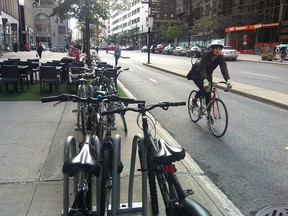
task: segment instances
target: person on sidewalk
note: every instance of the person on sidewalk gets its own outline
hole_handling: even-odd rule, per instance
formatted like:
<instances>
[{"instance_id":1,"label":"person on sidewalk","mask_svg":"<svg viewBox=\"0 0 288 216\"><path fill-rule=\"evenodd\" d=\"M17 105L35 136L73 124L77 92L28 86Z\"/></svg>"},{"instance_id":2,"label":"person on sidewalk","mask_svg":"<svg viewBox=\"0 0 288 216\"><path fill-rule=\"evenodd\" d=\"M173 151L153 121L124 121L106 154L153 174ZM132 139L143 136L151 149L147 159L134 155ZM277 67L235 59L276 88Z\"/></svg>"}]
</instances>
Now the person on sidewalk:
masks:
<instances>
[{"instance_id":1,"label":"person on sidewalk","mask_svg":"<svg viewBox=\"0 0 288 216\"><path fill-rule=\"evenodd\" d=\"M226 62L223 53L222 55L222 50L224 46L223 42L220 40L215 40L211 43L210 48L210 50L203 53L201 57L200 64L200 69L195 71L192 76L192 79L196 85L199 89L199 90L196 94L194 99L192 101L193 106L198 106L197 99L204 95L206 100L206 105L208 105L211 99L211 93L209 90L211 85L210 84L213 80L213 72L218 66L219 65L224 79L225 79L227 86L227 87L231 88L232 86L232 82L231 82ZM208 114L210 111L211 107L207 107ZM208 117L206 118L209 118L209 114Z\"/></svg>"},{"instance_id":2,"label":"person on sidewalk","mask_svg":"<svg viewBox=\"0 0 288 216\"><path fill-rule=\"evenodd\" d=\"M37 49L36 50L39 57L39 59L41 59L43 50L44 50L42 45L40 42L37 46Z\"/></svg>"},{"instance_id":3,"label":"person on sidewalk","mask_svg":"<svg viewBox=\"0 0 288 216\"><path fill-rule=\"evenodd\" d=\"M119 45L118 43L114 51L115 65L115 69L117 67L119 58L121 57L121 48L120 50Z\"/></svg>"}]
</instances>

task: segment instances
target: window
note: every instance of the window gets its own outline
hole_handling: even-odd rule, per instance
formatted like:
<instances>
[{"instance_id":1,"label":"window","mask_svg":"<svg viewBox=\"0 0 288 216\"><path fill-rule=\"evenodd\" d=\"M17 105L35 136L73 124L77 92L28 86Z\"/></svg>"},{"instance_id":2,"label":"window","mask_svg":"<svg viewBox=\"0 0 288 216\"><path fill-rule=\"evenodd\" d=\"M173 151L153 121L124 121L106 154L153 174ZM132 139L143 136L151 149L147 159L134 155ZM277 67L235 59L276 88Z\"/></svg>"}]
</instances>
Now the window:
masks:
<instances>
[{"instance_id":1,"label":"window","mask_svg":"<svg viewBox=\"0 0 288 216\"><path fill-rule=\"evenodd\" d=\"M66 27L64 26L58 26L58 30L59 34L66 34Z\"/></svg>"}]
</instances>

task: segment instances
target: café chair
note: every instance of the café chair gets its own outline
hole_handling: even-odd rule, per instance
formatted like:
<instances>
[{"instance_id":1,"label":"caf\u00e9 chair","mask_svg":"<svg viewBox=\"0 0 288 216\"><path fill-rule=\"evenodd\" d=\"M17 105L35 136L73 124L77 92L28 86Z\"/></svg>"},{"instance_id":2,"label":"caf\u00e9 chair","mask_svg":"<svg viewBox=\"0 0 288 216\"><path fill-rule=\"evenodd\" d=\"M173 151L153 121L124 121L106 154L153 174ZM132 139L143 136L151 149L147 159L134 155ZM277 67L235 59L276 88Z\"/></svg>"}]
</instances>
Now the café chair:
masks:
<instances>
[{"instance_id":1,"label":"caf\u00e9 chair","mask_svg":"<svg viewBox=\"0 0 288 216\"><path fill-rule=\"evenodd\" d=\"M1 92L4 93L4 85L6 86L5 90L8 91L8 85L11 84L13 85L15 91L18 91L22 93L24 92L23 79L23 78L20 73L17 65L2 65L1 68L1 75L2 79L1 84ZM21 88L18 88L19 87Z\"/></svg>"},{"instance_id":2,"label":"caf\u00e9 chair","mask_svg":"<svg viewBox=\"0 0 288 216\"><path fill-rule=\"evenodd\" d=\"M44 88L45 91L45 83L47 83L49 84L50 92L54 91L53 90L53 84L55 88L55 91L59 91L59 79L57 75L57 71L55 66L43 66L41 65L39 69L40 83L40 94Z\"/></svg>"},{"instance_id":3,"label":"caf\u00e9 chair","mask_svg":"<svg viewBox=\"0 0 288 216\"><path fill-rule=\"evenodd\" d=\"M27 62L29 62L29 70L32 71L32 75L33 74L31 77L30 75L30 80L33 84L34 79L33 76L34 74L35 78L35 83L37 83L38 79L37 79L39 71L39 59L27 59ZM38 61L38 65L37 63Z\"/></svg>"},{"instance_id":4,"label":"caf\u00e9 chair","mask_svg":"<svg viewBox=\"0 0 288 216\"><path fill-rule=\"evenodd\" d=\"M73 67L68 69L70 70L68 71L69 73L67 76L68 76L67 83L67 89L70 94L72 90L72 86L75 85L76 87L76 92L77 90L77 79L78 81L81 77L80 76L78 77L76 76L77 74L80 75L82 72L78 69ZM72 76L71 77L70 72L73 75L75 76Z\"/></svg>"},{"instance_id":5,"label":"caf\u00e9 chair","mask_svg":"<svg viewBox=\"0 0 288 216\"><path fill-rule=\"evenodd\" d=\"M32 74L33 76L33 72L30 69L29 62L25 61L20 61L19 60L18 65L19 72L26 82L27 88L29 91L29 79L28 79L30 75L30 79ZM21 66L28 66L24 68L24 67L22 68Z\"/></svg>"}]
</instances>

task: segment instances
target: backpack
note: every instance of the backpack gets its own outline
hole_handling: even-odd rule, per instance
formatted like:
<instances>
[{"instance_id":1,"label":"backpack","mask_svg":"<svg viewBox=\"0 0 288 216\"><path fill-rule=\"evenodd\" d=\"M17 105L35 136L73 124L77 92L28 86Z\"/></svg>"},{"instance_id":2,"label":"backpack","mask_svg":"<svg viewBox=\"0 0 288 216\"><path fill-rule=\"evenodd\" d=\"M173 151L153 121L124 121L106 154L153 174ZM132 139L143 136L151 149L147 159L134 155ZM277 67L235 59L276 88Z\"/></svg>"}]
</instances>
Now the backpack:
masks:
<instances>
[{"instance_id":1,"label":"backpack","mask_svg":"<svg viewBox=\"0 0 288 216\"><path fill-rule=\"evenodd\" d=\"M197 72L196 71L200 70L200 61L198 60L193 64L192 65L192 66L190 70L186 76L188 80L192 80L193 79L193 75Z\"/></svg>"}]
</instances>

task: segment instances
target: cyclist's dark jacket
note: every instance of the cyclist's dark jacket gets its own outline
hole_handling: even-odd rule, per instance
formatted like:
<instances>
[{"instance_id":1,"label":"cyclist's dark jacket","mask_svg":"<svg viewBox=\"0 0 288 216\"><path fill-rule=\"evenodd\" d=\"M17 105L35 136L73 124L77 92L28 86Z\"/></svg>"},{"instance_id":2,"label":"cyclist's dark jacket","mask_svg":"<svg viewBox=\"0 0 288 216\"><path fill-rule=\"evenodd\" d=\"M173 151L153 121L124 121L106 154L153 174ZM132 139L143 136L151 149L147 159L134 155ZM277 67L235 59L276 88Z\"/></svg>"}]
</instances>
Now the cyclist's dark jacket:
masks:
<instances>
[{"instance_id":1,"label":"cyclist's dark jacket","mask_svg":"<svg viewBox=\"0 0 288 216\"><path fill-rule=\"evenodd\" d=\"M229 78L230 79L228 71L227 66L225 59L223 55L215 56L211 51L207 51L202 54L200 64L200 70L198 70L193 74L192 79L202 79L202 80L206 79L210 82L212 82L213 79L212 78L213 71L217 68L218 65L220 65L221 72L226 82Z\"/></svg>"}]
</instances>

